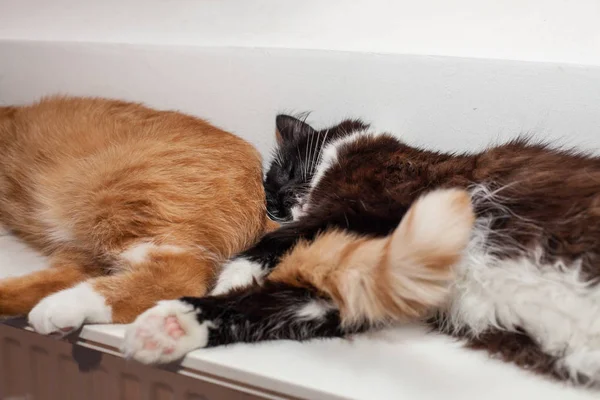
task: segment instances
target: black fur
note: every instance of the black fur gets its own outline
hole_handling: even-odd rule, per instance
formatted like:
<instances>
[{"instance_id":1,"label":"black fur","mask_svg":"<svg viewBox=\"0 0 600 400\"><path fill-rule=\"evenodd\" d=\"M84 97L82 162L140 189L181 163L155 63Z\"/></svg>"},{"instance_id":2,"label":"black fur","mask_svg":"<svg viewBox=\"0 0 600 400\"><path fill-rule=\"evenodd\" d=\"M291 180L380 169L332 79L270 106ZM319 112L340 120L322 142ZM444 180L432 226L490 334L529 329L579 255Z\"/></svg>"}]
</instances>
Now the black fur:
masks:
<instances>
[{"instance_id":1,"label":"black fur","mask_svg":"<svg viewBox=\"0 0 600 400\"><path fill-rule=\"evenodd\" d=\"M284 225L279 229L265 235L255 246L240 254L237 258L244 258L260 264L267 273L276 266L283 255L293 248L299 240L311 241L320 233L335 229L350 231L366 236L380 237L385 236L392 232L398 225L402 216L406 211L405 207L401 211L387 218L365 212L361 213L354 213L314 214L308 215L300 220Z\"/></svg>"},{"instance_id":2,"label":"black fur","mask_svg":"<svg viewBox=\"0 0 600 400\"><path fill-rule=\"evenodd\" d=\"M353 129L339 126L364 127L362 123L349 121L331 129L328 137L291 117L278 117L281 140L279 148L280 156L266 175L265 186L269 199L269 212L281 219L291 219L290 209L301 201L307 206L299 219L266 236L255 246L239 256L264 268L263 278L300 239L311 242L319 232L334 228L369 236L384 236L396 227L411 204L422 195L434 189L449 188L467 189L477 184L490 191L503 190L491 202L474 199L473 204L477 218L491 222L492 237L487 240L494 249L494 257L500 261L522 255L534 256L541 249L544 262L559 262L577 266L590 285L597 284L599 273L597 261L600 257L600 197L599 193L600 158L569 150L554 149L520 139L473 154L444 154L412 147L391 136L362 135L338 149L337 157L315 187L305 196L321 153L320 149L301 175L296 174L298 166L304 167L307 154L315 154L312 147L352 133ZM210 345L271 339L307 339L311 337L338 336L363 330L367 326L342 327L338 313L329 308L322 308L303 316L300 310L310 301L328 302L305 282L298 282L302 287L271 285L268 278L263 284L219 297L184 300L199 307L199 319L217 321L210 336ZM524 323L517 333L511 331L515 327L489 326L485 332L472 332L470 326L452 326L443 314L431 324L467 339L472 347L485 349L491 354L542 373L557 374L557 354L544 352L537 332L528 332ZM502 239L503 246L494 246L495 235ZM563 343L566 352L571 344Z\"/></svg>"},{"instance_id":3,"label":"black fur","mask_svg":"<svg viewBox=\"0 0 600 400\"><path fill-rule=\"evenodd\" d=\"M264 183L267 202L267 208L271 218L280 222L292 220L291 208L298 204L298 197L304 195L308 190L308 184L312 179L321 154L321 150L327 143L358 130L364 130L369 126L358 120L347 120L336 126L325 130L316 131L302 120L286 115L278 115L276 119L277 132L280 138L279 143L274 155L274 159L266 175Z\"/></svg>"},{"instance_id":4,"label":"black fur","mask_svg":"<svg viewBox=\"0 0 600 400\"><path fill-rule=\"evenodd\" d=\"M261 288L257 286L247 289L234 291L225 295L202 298L185 297L181 300L194 306L198 313L198 322L210 321L209 338L207 347L211 347L239 342L253 342L282 339L305 340L317 337L338 337L347 334L340 326L340 316L338 311L330 304L330 300L321 296L314 291L291 286L282 283L266 282ZM320 318L312 318L308 315L304 316L299 313L303 306L312 302L317 302L328 308ZM367 325L352 327L352 331L358 332L365 329Z\"/></svg>"},{"instance_id":5,"label":"black fur","mask_svg":"<svg viewBox=\"0 0 600 400\"><path fill-rule=\"evenodd\" d=\"M277 339L305 340L317 337L337 337L366 330L369 324L361 323L345 327L341 327L339 311L333 307L330 299L321 296L315 290L266 281L244 289L232 291L224 295L201 298L186 297L181 300L191 304L197 309L199 322L210 321L208 347L238 342L252 342ZM365 209L358 192L353 196L332 200L336 205L323 201L320 208L310 210L309 214L296 221L284 225L279 229L264 236L256 245L237 256L234 260L244 259L260 265L265 277L300 240L311 241L320 233L334 229L350 231L366 236L386 236L395 229L406 211L407 207L395 205L383 197L380 201L382 208L391 212L381 212L381 208ZM320 149L331 140L365 129L369 126L357 120L346 121L330 129L318 132L302 121L291 117L279 115L277 119L277 126L281 140L278 153L265 179L268 206L270 214L280 220L291 220L290 209L306 191L320 157ZM314 316L300 316L300 309L313 300L328 308L324 315ZM305 166L303 160L312 159L312 164Z\"/></svg>"}]
</instances>

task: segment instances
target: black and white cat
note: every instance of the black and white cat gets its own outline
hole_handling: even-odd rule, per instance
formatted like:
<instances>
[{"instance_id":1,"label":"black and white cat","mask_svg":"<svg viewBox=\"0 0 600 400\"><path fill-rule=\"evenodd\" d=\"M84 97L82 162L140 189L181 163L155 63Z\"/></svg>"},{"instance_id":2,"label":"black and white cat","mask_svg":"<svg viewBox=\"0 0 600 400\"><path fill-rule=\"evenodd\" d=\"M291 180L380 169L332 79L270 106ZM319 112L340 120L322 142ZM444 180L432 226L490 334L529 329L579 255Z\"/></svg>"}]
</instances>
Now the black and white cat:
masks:
<instances>
[{"instance_id":1,"label":"black and white cat","mask_svg":"<svg viewBox=\"0 0 600 400\"><path fill-rule=\"evenodd\" d=\"M466 339L470 344L526 368L581 383L600 383L600 158L571 150L562 150L520 139L474 154L446 154L412 147L390 135L372 133L361 121L347 121L319 132L294 117L278 116L278 150L265 179L269 211L273 217L287 222L280 229L265 236L260 242L225 265L211 297L165 301L142 315L128 330L123 352L141 362L168 362L193 349L237 342L341 336L397 321L429 317L432 309L438 313L427 321L440 330Z\"/></svg>"}]
</instances>

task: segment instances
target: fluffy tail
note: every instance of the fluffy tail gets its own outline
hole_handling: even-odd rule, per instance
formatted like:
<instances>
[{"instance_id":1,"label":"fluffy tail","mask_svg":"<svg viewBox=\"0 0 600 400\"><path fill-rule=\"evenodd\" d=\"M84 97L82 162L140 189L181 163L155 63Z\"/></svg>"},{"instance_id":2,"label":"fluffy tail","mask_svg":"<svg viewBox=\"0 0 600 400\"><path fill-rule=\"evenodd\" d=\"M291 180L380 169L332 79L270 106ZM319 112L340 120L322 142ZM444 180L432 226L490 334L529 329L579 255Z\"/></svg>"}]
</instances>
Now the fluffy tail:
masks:
<instances>
[{"instance_id":1,"label":"fluffy tail","mask_svg":"<svg viewBox=\"0 0 600 400\"><path fill-rule=\"evenodd\" d=\"M417 200L409 210L396 230L388 237L381 239L369 239L338 231L325 233L312 243L302 243L293 250L270 276L269 280L282 281L297 285L309 285L326 294L333 299L340 311L343 325L347 326L359 323L379 324L391 321L422 318L434 309L443 305L447 298L454 275L453 267L459 260L468 242L474 221L474 215L469 194L464 190L449 189L433 191Z\"/></svg>"}]
</instances>

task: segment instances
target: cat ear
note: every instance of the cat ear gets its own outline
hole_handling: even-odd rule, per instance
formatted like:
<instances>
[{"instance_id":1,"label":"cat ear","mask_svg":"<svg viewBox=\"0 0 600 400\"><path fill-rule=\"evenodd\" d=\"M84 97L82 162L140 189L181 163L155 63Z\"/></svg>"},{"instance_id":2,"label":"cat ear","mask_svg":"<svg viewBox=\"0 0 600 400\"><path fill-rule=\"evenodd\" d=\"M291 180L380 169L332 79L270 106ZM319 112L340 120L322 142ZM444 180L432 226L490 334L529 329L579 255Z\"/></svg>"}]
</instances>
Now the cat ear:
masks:
<instances>
[{"instance_id":1,"label":"cat ear","mask_svg":"<svg viewBox=\"0 0 600 400\"><path fill-rule=\"evenodd\" d=\"M287 115L280 114L276 118L276 134L277 142L280 144L298 139L304 136L316 133L316 131L309 125L300 119Z\"/></svg>"}]
</instances>

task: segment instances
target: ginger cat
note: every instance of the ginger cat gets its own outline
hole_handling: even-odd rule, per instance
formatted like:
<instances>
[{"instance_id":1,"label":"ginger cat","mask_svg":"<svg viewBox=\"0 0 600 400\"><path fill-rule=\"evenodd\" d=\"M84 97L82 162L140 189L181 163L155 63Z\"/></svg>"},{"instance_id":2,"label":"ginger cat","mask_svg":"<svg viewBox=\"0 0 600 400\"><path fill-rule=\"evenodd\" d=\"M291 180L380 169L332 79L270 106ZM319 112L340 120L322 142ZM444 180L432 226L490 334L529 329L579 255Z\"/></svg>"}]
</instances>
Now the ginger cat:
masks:
<instances>
[{"instance_id":1,"label":"ginger cat","mask_svg":"<svg viewBox=\"0 0 600 400\"><path fill-rule=\"evenodd\" d=\"M67 333L86 323L127 323L159 300L176 298L186 295L201 296L207 293L222 262L253 244L272 225L266 217L261 158L251 144L198 118L171 111L157 111L138 104L99 98L51 97L29 106L0 107L0 224L49 258L50 267L24 276L0 280L0 316L29 314L30 324L40 333Z\"/></svg>"}]
</instances>

